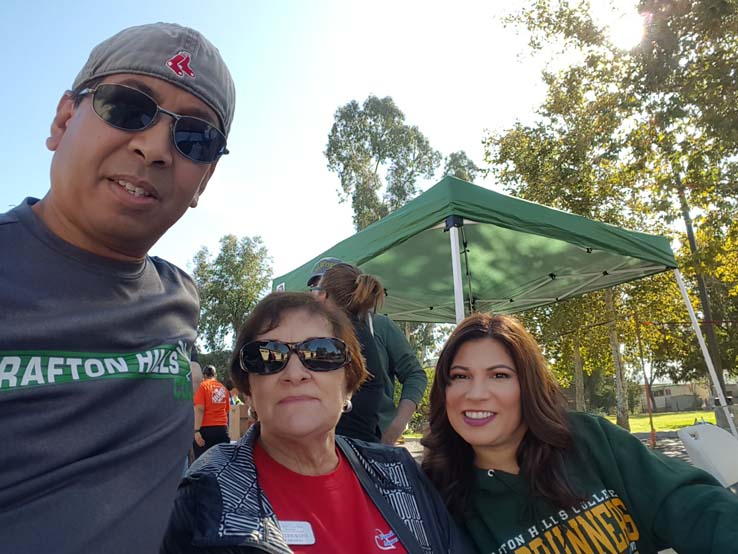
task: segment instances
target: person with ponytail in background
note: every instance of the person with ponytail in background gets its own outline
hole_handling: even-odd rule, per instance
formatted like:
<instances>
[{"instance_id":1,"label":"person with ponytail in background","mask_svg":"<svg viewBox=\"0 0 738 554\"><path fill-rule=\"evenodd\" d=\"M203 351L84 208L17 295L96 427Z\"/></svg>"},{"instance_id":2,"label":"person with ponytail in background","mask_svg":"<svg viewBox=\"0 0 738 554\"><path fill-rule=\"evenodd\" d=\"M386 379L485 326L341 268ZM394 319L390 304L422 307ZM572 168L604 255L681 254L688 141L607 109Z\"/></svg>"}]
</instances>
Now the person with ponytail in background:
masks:
<instances>
[{"instance_id":1,"label":"person with ponytail in background","mask_svg":"<svg viewBox=\"0 0 738 554\"><path fill-rule=\"evenodd\" d=\"M320 300L340 309L349 316L360 344L362 356L364 357L369 376L352 398L352 409L343 414L336 429L337 434L372 442L380 442L382 436L379 424L379 407L383 392L382 367L370 324L370 312L380 306L384 298L384 288L377 277L365 274L359 269L349 264L339 263L327 270L323 275L317 285L310 289Z\"/></svg>"},{"instance_id":2,"label":"person with ponytail in background","mask_svg":"<svg viewBox=\"0 0 738 554\"><path fill-rule=\"evenodd\" d=\"M415 351L409 342L404 331L391 319L387 315L374 312L367 319L378 350L383 386L383 393L379 407L379 425L382 432L382 443L391 445L403 441L402 436L423 398L428 384L426 373L418 359ZM327 270L336 265L344 262L336 257L324 257L316 262L306 284L309 291L317 286L320 280ZM383 293L387 295L386 286Z\"/></svg>"}]
</instances>

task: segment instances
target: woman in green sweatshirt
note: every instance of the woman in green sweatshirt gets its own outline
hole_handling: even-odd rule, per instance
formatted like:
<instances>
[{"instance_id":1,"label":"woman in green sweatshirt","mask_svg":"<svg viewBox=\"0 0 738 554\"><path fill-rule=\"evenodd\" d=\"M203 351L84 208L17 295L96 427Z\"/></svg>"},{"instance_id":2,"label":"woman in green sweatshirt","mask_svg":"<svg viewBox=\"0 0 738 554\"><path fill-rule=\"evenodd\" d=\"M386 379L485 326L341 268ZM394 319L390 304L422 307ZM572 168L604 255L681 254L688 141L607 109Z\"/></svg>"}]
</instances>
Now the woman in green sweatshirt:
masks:
<instances>
[{"instance_id":1,"label":"woman in green sweatshirt","mask_svg":"<svg viewBox=\"0 0 738 554\"><path fill-rule=\"evenodd\" d=\"M482 554L637 554L649 554L673 546L679 554L738 553L738 498L723 488L710 475L683 462L650 451L634 436L600 417L566 411L566 403L534 338L513 317L475 314L465 319L452 334L440 354L430 400L430 428L422 442L426 449L422 467L438 488L452 513L463 523Z\"/></svg>"}]
</instances>

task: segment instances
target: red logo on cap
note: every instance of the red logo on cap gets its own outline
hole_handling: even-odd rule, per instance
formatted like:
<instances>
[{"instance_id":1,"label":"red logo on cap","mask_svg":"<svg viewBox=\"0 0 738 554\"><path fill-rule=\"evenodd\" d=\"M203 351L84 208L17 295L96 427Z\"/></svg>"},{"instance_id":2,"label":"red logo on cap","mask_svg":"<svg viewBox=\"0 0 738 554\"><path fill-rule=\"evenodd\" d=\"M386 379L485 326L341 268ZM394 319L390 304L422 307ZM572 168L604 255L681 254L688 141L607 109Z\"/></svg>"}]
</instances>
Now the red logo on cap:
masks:
<instances>
[{"instance_id":1,"label":"red logo on cap","mask_svg":"<svg viewBox=\"0 0 738 554\"><path fill-rule=\"evenodd\" d=\"M179 76L187 75L190 77L194 77L195 75L189 65L191 58L190 54L184 51L182 51L166 61L166 64L173 72Z\"/></svg>"}]
</instances>

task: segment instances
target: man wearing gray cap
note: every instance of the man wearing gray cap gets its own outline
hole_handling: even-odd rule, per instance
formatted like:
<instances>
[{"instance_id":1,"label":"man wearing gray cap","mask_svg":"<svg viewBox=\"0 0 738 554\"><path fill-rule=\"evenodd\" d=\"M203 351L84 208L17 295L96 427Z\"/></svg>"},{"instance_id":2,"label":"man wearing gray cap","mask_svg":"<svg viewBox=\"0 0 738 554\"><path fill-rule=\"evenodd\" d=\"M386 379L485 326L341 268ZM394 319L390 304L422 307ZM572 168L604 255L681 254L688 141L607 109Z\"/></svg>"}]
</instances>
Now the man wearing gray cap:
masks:
<instances>
[{"instance_id":1,"label":"man wearing gray cap","mask_svg":"<svg viewBox=\"0 0 738 554\"><path fill-rule=\"evenodd\" d=\"M158 549L193 432L189 353L195 339L199 307L195 284L183 270L146 253L189 207L195 207L225 149L236 101L232 78L217 49L198 32L178 25L158 23L126 29L98 45L68 91L60 99L46 144L53 153L49 191L41 201L30 197L0 217L0 304L4 311L0 323L0 442L3 446L0 480L0 550L4 552L105 553L149 553Z\"/></svg>"}]
</instances>

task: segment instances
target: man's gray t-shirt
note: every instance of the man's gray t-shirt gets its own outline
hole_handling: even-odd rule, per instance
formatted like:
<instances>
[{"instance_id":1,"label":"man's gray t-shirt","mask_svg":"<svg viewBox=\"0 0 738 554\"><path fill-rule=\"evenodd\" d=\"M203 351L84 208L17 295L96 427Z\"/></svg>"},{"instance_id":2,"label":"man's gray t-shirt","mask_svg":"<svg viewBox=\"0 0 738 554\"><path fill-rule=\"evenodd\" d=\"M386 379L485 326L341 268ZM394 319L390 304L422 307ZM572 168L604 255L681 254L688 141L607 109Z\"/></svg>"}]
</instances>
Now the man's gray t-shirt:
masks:
<instances>
[{"instance_id":1,"label":"man's gray t-shirt","mask_svg":"<svg viewBox=\"0 0 738 554\"><path fill-rule=\"evenodd\" d=\"M182 271L161 259L149 257L137 264L104 259L68 244L49 231L30 209L36 199L26 199L21 205L0 217L0 476L0 552L14 553L156 553L166 525L192 434L192 391L189 376L189 352L197 334L198 300L194 282Z\"/></svg>"}]
</instances>

